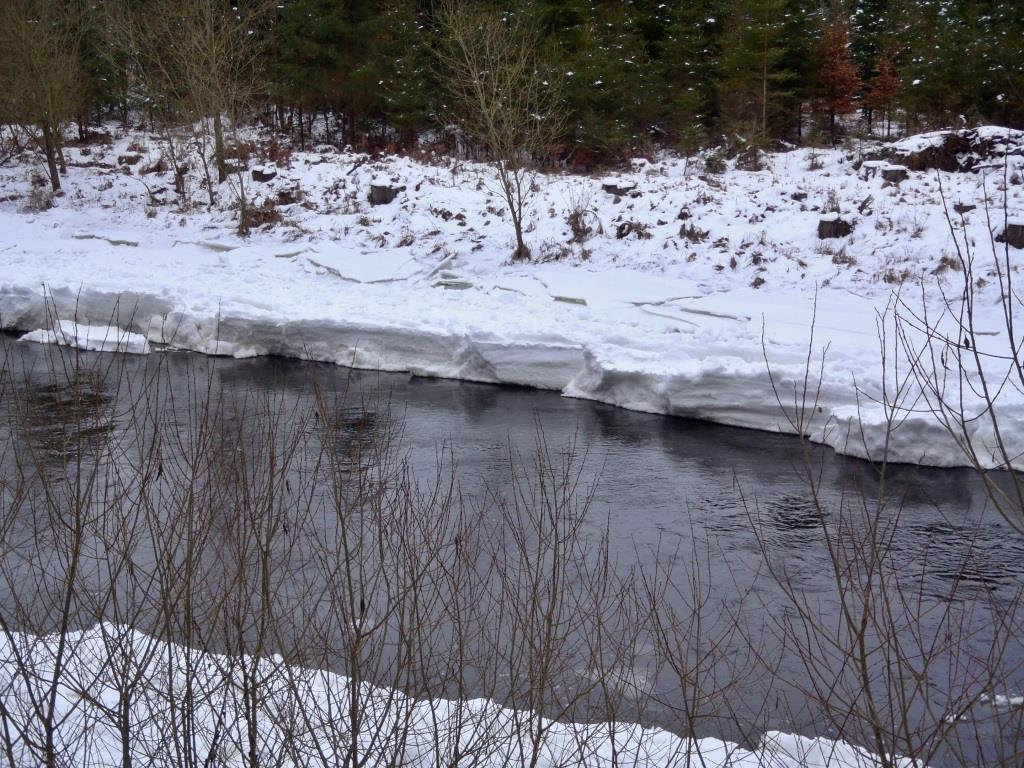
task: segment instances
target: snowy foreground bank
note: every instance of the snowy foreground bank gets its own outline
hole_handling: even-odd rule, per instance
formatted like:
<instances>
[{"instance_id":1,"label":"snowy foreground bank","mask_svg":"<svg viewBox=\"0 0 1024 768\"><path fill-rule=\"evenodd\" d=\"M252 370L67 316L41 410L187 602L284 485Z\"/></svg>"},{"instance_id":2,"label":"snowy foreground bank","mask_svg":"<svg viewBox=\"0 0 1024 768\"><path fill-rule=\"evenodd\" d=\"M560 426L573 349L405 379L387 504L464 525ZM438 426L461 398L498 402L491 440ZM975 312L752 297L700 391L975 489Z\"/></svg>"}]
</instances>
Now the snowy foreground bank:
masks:
<instances>
[{"instance_id":1,"label":"snowy foreground bank","mask_svg":"<svg viewBox=\"0 0 1024 768\"><path fill-rule=\"evenodd\" d=\"M51 690L56 690L52 721L57 724L54 744L63 763L83 766L122 765L123 743L129 744L133 764L177 766L185 749L196 764L243 765L245 757L276 765L345 764L347 756L367 765L444 765L455 753L479 766L606 766L617 765L719 768L871 768L883 762L846 743L774 732L766 732L753 752L713 738L683 739L669 733L628 724L553 723L527 713L504 709L488 701L415 701L395 691L363 685L331 673L288 666L278 658L259 661L205 654L156 641L126 628L104 624L82 633L72 633L60 647L55 639L14 634L0 638L0 701L7 752L17 765L35 763L46 742L43 716ZM359 732L354 741L348 728L352 696L359 700ZM910 768L914 762L899 759L889 763ZM531 741L531 733L544 733L537 743Z\"/></svg>"},{"instance_id":2,"label":"snowy foreground bank","mask_svg":"<svg viewBox=\"0 0 1024 768\"><path fill-rule=\"evenodd\" d=\"M700 160L641 161L615 180L622 195L607 192L599 179L572 176L542 177L531 207L533 264L507 264L511 229L481 167L419 164L397 157L374 162L330 150L295 154L270 183L247 182L253 207L274 213L277 221L243 240L234 235L229 184L222 185L223 210L176 210L173 193L152 193L156 175L139 184L145 159L133 170L114 161L129 136L108 147L83 147L80 168L72 160L65 195L51 210L27 212L16 192L0 206L0 327L35 332L29 339L94 347L98 326L119 328L103 347L143 351L150 344L235 356L286 355L366 368L544 388L638 410L692 417L761 430L797 432L853 456L946 466L970 463L935 414L940 401L961 403L982 464L1000 465L988 451L994 430L979 392L961 384L953 356L984 344L982 362L997 385L1006 374L1007 341L991 244L1001 225L983 210L986 197L1014 218L1024 211L1024 186L1002 183L1008 167L974 173L909 172L907 179L892 184L842 151L797 151L767 156L761 171L702 172ZM953 238L976 251L975 347L960 343L963 282ZM995 385L1002 438L1013 455L1024 453L1024 393ZM835 209L855 226L846 237L819 240L817 225ZM365 190L383 178L405 189L388 205L369 206ZM28 170L5 170L4 184L29 196ZM583 209L585 226L573 243L566 212ZM944 211L956 202L978 207L954 218L952 233ZM1024 251L1010 249L1012 272Z\"/></svg>"}]
</instances>

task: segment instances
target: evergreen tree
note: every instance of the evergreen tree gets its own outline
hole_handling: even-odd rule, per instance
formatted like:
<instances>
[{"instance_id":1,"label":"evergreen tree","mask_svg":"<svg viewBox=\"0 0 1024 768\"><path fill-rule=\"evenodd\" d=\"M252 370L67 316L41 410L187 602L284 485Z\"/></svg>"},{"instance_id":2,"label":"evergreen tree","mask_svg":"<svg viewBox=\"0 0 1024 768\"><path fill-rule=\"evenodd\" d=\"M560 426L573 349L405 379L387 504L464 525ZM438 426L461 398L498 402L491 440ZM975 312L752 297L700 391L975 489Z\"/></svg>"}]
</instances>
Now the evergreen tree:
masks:
<instances>
[{"instance_id":1,"label":"evergreen tree","mask_svg":"<svg viewBox=\"0 0 1024 768\"><path fill-rule=\"evenodd\" d=\"M850 30L853 55L857 63L861 77L866 81L870 79L876 71L876 61L890 29L890 8L893 4L888 0L854 0L850 14Z\"/></svg>"},{"instance_id":2,"label":"evergreen tree","mask_svg":"<svg viewBox=\"0 0 1024 768\"><path fill-rule=\"evenodd\" d=\"M284 105L298 109L298 123L300 142L304 146L306 131L305 114L336 104L340 101L340 84L343 74L340 48L344 19L340 4L331 0L290 0L280 7L274 31L273 56L269 89L272 97Z\"/></svg>"},{"instance_id":3,"label":"evergreen tree","mask_svg":"<svg viewBox=\"0 0 1024 768\"><path fill-rule=\"evenodd\" d=\"M378 19L374 47L383 61L380 83L380 108L383 118L402 135L402 143L408 146L413 143L418 130L430 122L432 110L430 94L435 90L430 81L430 69L429 52L425 43L425 26L414 0L396 0L385 5Z\"/></svg>"},{"instance_id":4,"label":"evergreen tree","mask_svg":"<svg viewBox=\"0 0 1024 768\"><path fill-rule=\"evenodd\" d=\"M978 110L978 94L985 68L983 50L978 35L978 5L972 0L918 0L904 5L904 22L898 36L907 43L902 67L901 103L905 111L908 127L912 130L973 122L983 110Z\"/></svg>"},{"instance_id":5,"label":"evergreen tree","mask_svg":"<svg viewBox=\"0 0 1024 768\"><path fill-rule=\"evenodd\" d=\"M670 138L684 149L696 148L716 127L719 115L719 97L717 85L720 77L721 57L722 0L696 0L677 4L662 50L657 74L664 81L666 117Z\"/></svg>"},{"instance_id":6,"label":"evergreen tree","mask_svg":"<svg viewBox=\"0 0 1024 768\"><path fill-rule=\"evenodd\" d=\"M777 97L779 104L779 119L778 132L782 135L791 135L798 140L802 138L803 106L810 100L814 75L814 41L822 26L822 21L819 0L785 0L784 11L782 52L779 63L780 72L777 85Z\"/></svg>"},{"instance_id":7,"label":"evergreen tree","mask_svg":"<svg viewBox=\"0 0 1024 768\"><path fill-rule=\"evenodd\" d=\"M785 5L784 0L736 0L727 22L722 44L720 100L725 127L749 139L763 142L772 135L772 128L777 127L784 110L784 84L788 76L783 67L785 55L784 35Z\"/></svg>"},{"instance_id":8,"label":"evergreen tree","mask_svg":"<svg viewBox=\"0 0 1024 768\"><path fill-rule=\"evenodd\" d=\"M870 122L875 112L881 112L886 122L885 135L887 139L890 134L892 112L900 91L900 79L897 71L893 54L887 51L881 51L875 61L875 73L870 82L868 90L865 96L865 105Z\"/></svg>"},{"instance_id":9,"label":"evergreen tree","mask_svg":"<svg viewBox=\"0 0 1024 768\"><path fill-rule=\"evenodd\" d=\"M854 100L861 88L861 81L851 51L846 18L840 12L832 11L820 37L817 59L816 103L819 111L827 117L830 140L834 145L836 140L837 116L850 112L854 105Z\"/></svg>"},{"instance_id":10,"label":"evergreen tree","mask_svg":"<svg viewBox=\"0 0 1024 768\"><path fill-rule=\"evenodd\" d=\"M983 27L985 42L986 76L980 98L988 118L1013 127L1024 128L1024 4L1018 0L993 0L991 11Z\"/></svg>"},{"instance_id":11,"label":"evergreen tree","mask_svg":"<svg viewBox=\"0 0 1024 768\"><path fill-rule=\"evenodd\" d=\"M585 164L596 155L618 154L647 140L650 128L664 116L664 108L659 79L653 66L641 14L637 13L633 3L619 0L602 0L598 2L541 0L536 5L536 13L565 79L564 96L568 122L571 151Z\"/></svg>"}]
</instances>

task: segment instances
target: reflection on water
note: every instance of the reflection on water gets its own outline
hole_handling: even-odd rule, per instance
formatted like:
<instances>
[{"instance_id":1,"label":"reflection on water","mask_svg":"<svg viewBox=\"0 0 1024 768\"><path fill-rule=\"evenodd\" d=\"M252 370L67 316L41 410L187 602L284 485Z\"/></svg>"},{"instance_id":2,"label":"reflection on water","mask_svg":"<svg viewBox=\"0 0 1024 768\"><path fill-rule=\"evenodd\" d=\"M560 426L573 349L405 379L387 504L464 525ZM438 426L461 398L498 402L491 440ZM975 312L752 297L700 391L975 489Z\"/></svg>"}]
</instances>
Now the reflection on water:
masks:
<instances>
[{"instance_id":1,"label":"reflection on water","mask_svg":"<svg viewBox=\"0 0 1024 768\"><path fill-rule=\"evenodd\" d=\"M115 428L111 412L111 396L104 389L102 379L94 369L73 370L66 381L58 384L48 380L27 382L21 397L16 400L9 398L5 399L7 423L17 423L18 419L10 410L16 407L23 409L20 421L26 433L25 438L36 447L38 455L46 457L46 464L56 468L77 457L78 452L91 453L106 440Z\"/></svg>"},{"instance_id":2,"label":"reflection on water","mask_svg":"<svg viewBox=\"0 0 1024 768\"><path fill-rule=\"evenodd\" d=\"M347 463L381 460L369 446L398 440L411 471L427 485L436 481L439 456L457 465L460 499L478 505L510 488L516 454L529 464L540 424L550 446L573 445L583 464L581 486L594 492L586 534L596 542L608 524L613 560L620 568L653 569L661 563L686 569L697 551L706 576L707 599L731 614L743 615L760 634L730 637L717 652L721 664L739 664L753 641L766 656L777 652L780 677L797 681L808 674L803 660L771 638L772 623L793 614L765 567L766 556L830 616L840 613L834 574L821 534L822 524L836 525L841 510L869 513L882 520L886 546L906 568L908 583L924 576L924 618L952 592L951 583L1009 605L1024 584L1024 542L986 506L983 488L970 471L891 467L882 480L876 467L811 447L807 456L794 438L633 412L529 390L363 372L281 359L230 360L171 353L140 357L67 353L62 357L51 348L17 344L5 336L0 343L17 372L4 384L19 391L5 398L0 437L6 446L0 465L9 474L22 456L42 457L47 473L96 457L114 435L123 442L116 459L130 464L147 449L147 439L158 419L188 435L206 408L219 412L221 429L206 439L217 442L222 460L205 487L232 510L241 485L264 482L276 452L328 445L344 471L360 469ZM794 692L767 691L763 680L753 675L740 686L734 715L765 726L817 733L822 726L813 706L779 705L776 697ZM637 690L657 690L659 700L637 716L672 728L678 715L678 680L649 669L639 640L632 664L619 664L607 679ZM304 490L303 474L312 471L299 460L279 492L295 507L329 504L331 489ZM143 413L131 412L123 403L148 379L161 382ZM992 630L983 610L967 626L982 648ZM228 551L243 522L225 518L219 533ZM858 541L865 523L853 513L841 534ZM805 461L819 480L817 504L808 493ZM281 588L298 596L318 587L301 581ZM171 452L160 457L158 473L168 472L178 457ZM176 449L182 456L195 449L195 438L183 437ZM579 678L593 678L591 667L575 665ZM104 375L97 374L96 360L109 361ZM297 427L310 443L292 442ZM363 600L362 611L373 612L373 598ZM1007 653L1024 659L1018 642ZM72 412L88 414L84 421L67 418ZM852 571L843 578L864 579L866 575ZM719 735L728 735L729 723L721 723ZM10 409L25 408L22 420ZM328 541L339 532L324 530Z\"/></svg>"}]
</instances>

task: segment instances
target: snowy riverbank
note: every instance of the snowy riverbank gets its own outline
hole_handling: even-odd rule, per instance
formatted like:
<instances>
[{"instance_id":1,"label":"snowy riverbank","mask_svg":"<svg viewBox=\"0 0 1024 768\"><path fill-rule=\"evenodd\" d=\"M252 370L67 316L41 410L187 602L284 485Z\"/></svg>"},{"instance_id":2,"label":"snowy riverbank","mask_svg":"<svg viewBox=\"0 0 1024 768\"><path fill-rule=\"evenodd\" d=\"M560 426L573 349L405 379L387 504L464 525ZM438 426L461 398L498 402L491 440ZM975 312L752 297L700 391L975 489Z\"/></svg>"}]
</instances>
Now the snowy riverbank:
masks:
<instances>
[{"instance_id":1,"label":"snowy riverbank","mask_svg":"<svg viewBox=\"0 0 1024 768\"><path fill-rule=\"evenodd\" d=\"M433 766L459 755L479 766L611 766L626 763L642 768L695 765L704 768L872 768L883 765L915 766L914 761L899 757L886 762L844 742L769 731L753 751L715 738L689 739L627 723L556 723L486 701L415 700L395 691L359 683L332 673L289 666L278 656L262 660L219 656L162 643L125 627L103 624L84 632L66 634L65 642L19 634L0 635L0 665L6 681L0 696L13 761L36 762L46 740L40 712L54 689L55 744L64 763L78 765L124 764L175 765L189 748L198 764L246 765L245 759L278 765L343 764L357 756L368 765ZM359 701L356 732L350 732L350 702Z\"/></svg>"},{"instance_id":2,"label":"snowy riverbank","mask_svg":"<svg viewBox=\"0 0 1024 768\"><path fill-rule=\"evenodd\" d=\"M984 199L1018 217L1024 209L1024 186L1004 182L1023 158L987 174L914 172L897 184L855 166L858 152L801 150L765 156L765 170L707 173L701 160L640 161L616 179L629 194L607 193L601 179L573 176L540 177L531 206L529 241L536 263L510 265L511 228L480 167L392 158L377 161L327 150L293 154L270 183L247 182L252 203L280 220L243 240L233 233L230 184L221 185L222 209L181 211L171 192L150 193L167 179L139 172L160 153L155 140L137 165L118 164L132 135L105 146L70 148L67 193L50 211L27 211L31 166L3 169L1 181L10 192L0 207L0 325L7 329L51 331L64 320L63 340L80 335L67 321L131 331L136 350L146 343L235 356L278 354L423 375L541 387L638 410L686 416L762 430L801 431L845 454L946 466L968 463L961 449L940 424L907 360L931 337L914 320L925 312L949 339L958 339L963 276L956 261L953 236L978 250L976 324L993 377L1002 375L1007 342L989 245L1004 215L986 216ZM1011 452L1024 451L1024 395L1008 387L997 402ZM855 226L847 237L818 240L818 222L833 208ZM371 207L365 198L371 179L406 187L390 204ZM575 243L566 217L572 208L585 210L591 232ZM944 202L979 206L947 224ZM983 418L968 427L981 442L990 441L991 425ZM964 388L966 411L983 412L984 400Z\"/></svg>"}]
</instances>

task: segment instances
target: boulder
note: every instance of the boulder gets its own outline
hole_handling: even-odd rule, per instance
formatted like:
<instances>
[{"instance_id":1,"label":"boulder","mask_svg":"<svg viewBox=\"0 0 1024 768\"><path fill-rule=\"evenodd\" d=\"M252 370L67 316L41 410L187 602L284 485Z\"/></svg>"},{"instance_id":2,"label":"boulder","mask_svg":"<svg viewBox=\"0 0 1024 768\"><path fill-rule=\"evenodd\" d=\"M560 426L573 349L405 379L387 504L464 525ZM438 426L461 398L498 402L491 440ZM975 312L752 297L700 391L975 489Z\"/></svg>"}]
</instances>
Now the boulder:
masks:
<instances>
[{"instance_id":1,"label":"boulder","mask_svg":"<svg viewBox=\"0 0 1024 768\"><path fill-rule=\"evenodd\" d=\"M895 184L897 184L909 178L909 171L907 167L899 165L887 165L881 168L881 175L884 181Z\"/></svg>"},{"instance_id":2,"label":"boulder","mask_svg":"<svg viewBox=\"0 0 1024 768\"><path fill-rule=\"evenodd\" d=\"M866 160L860 164L859 171L860 177L865 180L869 180L880 176L884 180L891 183L899 183L906 180L909 177L908 168L902 165L895 165L883 160Z\"/></svg>"},{"instance_id":3,"label":"boulder","mask_svg":"<svg viewBox=\"0 0 1024 768\"><path fill-rule=\"evenodd\" d=\"M901 164L913 171L923 171L935 169L950 172L977 171L1007 157L1024 155L1024 131L991 126L983 126L975 129L937 131L908 137L868 154L865 160L872 161L883 160Z\"/></svg>"},{"instance_id":4,"label":"boulder","mask_svg":"<svg viewBox=\"0 0 1024 768\"><path fill-rule=\"evenodd\" d=\"M1024 219L1008 220L1003 232L995 239L999 242L1005 243L1011 247L1019 249L1024 249Z\"/></svg>"},{"instance_id":5,"label":"boulder","mask_svg":"<svg viewBox=\"0 0 1024 768\"><path fill-rule=\"evenodd\" d=\"M255 166L251 172L252 180L255 182L266 183L277 177L277 169L273 166Z\"/></svg>"},{"instance_id":6,"label":"boulder","mask_svg":"<svg viewBox=\"0 0 1024 768\"><path fill-rule=\"evenodd\" d=\"M368 199L372 206L384 205L390 203L402 192L406 190L406 186L392 186L388 184L376 181L371 184Z\"/></svg>"},{"instance_id":7,"label":"boulder","mask_svg":"<svg viewBox=\"0 0 1024 768\"><path fill-rule=\"evenodd\" d=\"M636 183L631 181L619 179L605 179L601 184L603 191L614 196L619 197L627 196L636 190Z\"/></svg>"},{"instance_id":8,"label":"boulder","mask_svg":"<svg viewBox=\"0 0 1024 768\"><path fill-rule=\"evenodd\" d=\"M888 162L881 160L867 160L860 164L859 172L862 179L867 180L877 177L881 169L888 166Z\"/></svg>"},{"instance_id":9,"label":"boulder","mask_svg":"<svg viewBox=\"0 0 1024 768\"><path fill-rule=\"evenodd\" d=\"M854 227L853 223L844 219L837 213L827 214L821 218L818 225L817 234L819 239L829 239L845 237L852 233Z\"/></svg>"}]
</instances>

